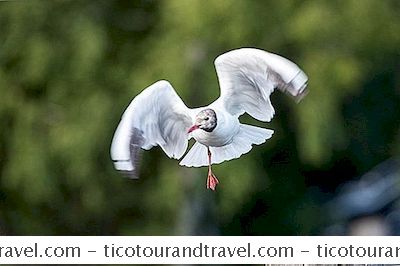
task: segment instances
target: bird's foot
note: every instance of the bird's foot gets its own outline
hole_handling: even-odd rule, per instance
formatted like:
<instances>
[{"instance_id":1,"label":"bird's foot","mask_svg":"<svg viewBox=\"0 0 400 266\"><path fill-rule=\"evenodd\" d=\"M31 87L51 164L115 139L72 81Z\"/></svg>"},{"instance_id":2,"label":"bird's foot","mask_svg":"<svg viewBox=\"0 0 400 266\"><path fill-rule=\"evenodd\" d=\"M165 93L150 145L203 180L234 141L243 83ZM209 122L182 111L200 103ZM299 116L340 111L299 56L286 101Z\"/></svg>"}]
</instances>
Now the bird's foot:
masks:
<instances>
[{"instance_id":1,"label":"bird's foot","mask_svg":"<svg viewBox=\"0 0 400 266\"><path fill-rule=\"evenodd\" d=\"M215 191L216 187L219 183L219 181L216 176L212 173L211 169L210 168L208 172L207 185L207 189L211 189L211 190Z\"/></svg>"}]
</instances>

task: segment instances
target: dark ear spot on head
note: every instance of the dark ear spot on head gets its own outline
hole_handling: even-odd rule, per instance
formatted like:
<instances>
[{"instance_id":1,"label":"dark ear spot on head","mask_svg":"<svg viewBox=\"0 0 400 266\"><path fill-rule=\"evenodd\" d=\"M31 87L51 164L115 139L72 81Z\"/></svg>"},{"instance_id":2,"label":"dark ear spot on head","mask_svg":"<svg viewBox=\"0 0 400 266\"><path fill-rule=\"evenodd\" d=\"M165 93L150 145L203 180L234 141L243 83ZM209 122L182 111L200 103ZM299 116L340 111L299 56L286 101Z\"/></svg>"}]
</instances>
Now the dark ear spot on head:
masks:
<instances>
[{"instance_id":1,"label":"dark ear spot on head","mask_svg":"<svg viewBox=\"0 0 400 266\"><path fill-rule=\"evenodd\" d=\"M210 132L211 132L216 128L217 124L217 119L215 111L209 108L204 110L200 112L205 116L203 116L203 120L204 122L200 128L205 131Z\"/></svg>"}]
</instances>

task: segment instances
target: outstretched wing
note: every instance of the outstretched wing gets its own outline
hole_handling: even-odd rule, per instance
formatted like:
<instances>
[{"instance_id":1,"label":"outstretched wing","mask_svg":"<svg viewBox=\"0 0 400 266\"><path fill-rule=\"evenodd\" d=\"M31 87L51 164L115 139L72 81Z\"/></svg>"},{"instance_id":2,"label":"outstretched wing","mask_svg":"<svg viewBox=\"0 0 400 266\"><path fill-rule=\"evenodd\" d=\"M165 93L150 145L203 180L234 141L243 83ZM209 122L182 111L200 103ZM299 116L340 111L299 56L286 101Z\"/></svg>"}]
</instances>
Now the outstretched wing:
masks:
<instances>
[{"instance_id":1,"label":"outstretched wing","mask_svg":"<svg viewBox=\"0 0 400 266\"><path fill-rule=\"evenodd\" d=\"M170 158L180 159L186 151L188 144L188 136L187 131L192 122L190 111L186 106L168 81L161 80L148 87L132 100L132 101L125 111L113 137L111 148L111 155L115 168L126 173L131 177L137 177L137 168L140 150L144 149L148 150L154 146L159 145Z\"/></svg>"},{"instance_id":2,"label":"outstretched wing","mask_svg":"<svg viewBox=\"0 0 400 266\"><path fill-rule=\"evenodd\" d=\"M270 101L270 94L277 88L290 94L300 100L305 95L308 78L302 70L292 62L278 55L261 50L252 48L242 48L228 52L217 57L215 61L215 65L219 81L221 93L215 104L220 104L229 112L233 115L240 115L246 112L253 117L259 120L269 122L275 113Z\"/></svg>"}]
</instances>

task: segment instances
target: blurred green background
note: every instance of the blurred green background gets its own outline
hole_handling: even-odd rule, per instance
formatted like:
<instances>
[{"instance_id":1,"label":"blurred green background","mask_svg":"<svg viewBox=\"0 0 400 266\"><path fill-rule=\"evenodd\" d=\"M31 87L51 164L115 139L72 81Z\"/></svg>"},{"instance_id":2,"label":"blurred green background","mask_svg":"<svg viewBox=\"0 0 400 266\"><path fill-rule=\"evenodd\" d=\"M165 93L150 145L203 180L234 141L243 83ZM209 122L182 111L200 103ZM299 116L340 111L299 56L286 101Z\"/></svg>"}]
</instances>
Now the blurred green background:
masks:
<instances>
[{"instance_id":1,"label":"blurred green background","mask_svg":"<svg viewBox=\"0 0 400 266\"><path fill-rule=\"evenodd\" d=\"M184 1L35 1L0 2L0 234L27 235L320 235L331 222L324 205L334 196L341 184L359 177L380 162L400 153L400 4L399 0L271 1L190 0ZM161 79L169 80L189 107L206 105L219 96L219 90L213 60L220 54L239 47L256 47L282 55L296 62L309 76L309 94L298 104L289 96L276 91L271 98L277 114L271 123L263 124L246 117L242 120L276 130L273 138L241 158L215 166L214 171L221 182L215 194L205 188L207 168L183 168L176 160L168 159L158 147L144 154L139 181L126 179L114 170L109 154L111 139L122 113L133 97L150 84Z\"/></svg>"}]
</instances>

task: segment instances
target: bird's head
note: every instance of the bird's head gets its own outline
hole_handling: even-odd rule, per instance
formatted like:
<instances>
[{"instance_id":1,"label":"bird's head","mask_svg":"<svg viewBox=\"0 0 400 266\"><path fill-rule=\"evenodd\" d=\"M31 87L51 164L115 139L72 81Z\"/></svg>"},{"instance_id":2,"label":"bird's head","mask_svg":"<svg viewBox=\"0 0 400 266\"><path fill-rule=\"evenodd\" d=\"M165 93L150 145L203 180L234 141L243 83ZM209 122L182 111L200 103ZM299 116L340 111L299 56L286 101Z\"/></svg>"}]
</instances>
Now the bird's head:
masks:
<instances>
[{"instance_id":1,"label":"bird's head","mask_svg":"<svg viewBox=\"0 0 400 266\"><path fill-rule=\"evenodd\" d=\"M216 114L214 110L208 108L203 110L196 115L195 120L195 124L189 128L188 133L190 133L194 131L194 130L201 129L208 132L212 132L215 128L217 125L217 118Z\"/></svg>"}]
</instances>

